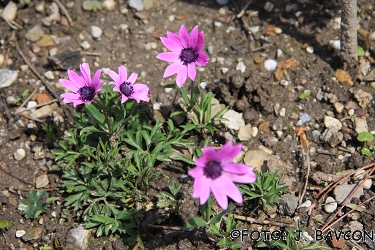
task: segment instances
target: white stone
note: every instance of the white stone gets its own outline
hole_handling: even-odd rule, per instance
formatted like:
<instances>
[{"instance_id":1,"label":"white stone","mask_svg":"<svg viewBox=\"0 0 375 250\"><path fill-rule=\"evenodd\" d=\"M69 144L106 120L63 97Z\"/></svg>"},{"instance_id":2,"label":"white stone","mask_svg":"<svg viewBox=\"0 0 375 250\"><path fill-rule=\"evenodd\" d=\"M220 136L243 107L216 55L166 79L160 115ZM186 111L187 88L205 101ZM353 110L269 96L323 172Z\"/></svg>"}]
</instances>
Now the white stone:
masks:
<instances>
[{"instance_id":1,"label":"white stone","mask_svg":"<svg viewBox=\"0 0 375 250\"><path fill-rule=\"evenodd\" d=\"M4 69L0 69L0 89L3 88L11 86L17 78L18 76L18 71Z\"/></svg>"},{"instance_id":2,"label":"white stone","mask_svg":"<svg viewBox=\"0 0 375 250\"><path fill-rule=\"evenodd\" d=\"M251 124L246 124L245 126L241 126L239 129L238 134L238 139L241 141L246 141L250 140L252 136L251 135Z\"/></svg>"},{"instance_id":3,"label":"white stone","mask_svg":"<svg viewBox=\"0 0 375 250\"><path fill-rule=\"evenodd\" d=\"M25 149L21 148L19 148L19 150L18 148L14 154L14 159L18 161L19 161L25 158L26 157L26 153Z\"/></svg>"},{"instance_id":4,"label":"white stone","mask_svg":"<svg viewBox=\"0 0 375 250\"><path fill-rule=\"evenodd\" d=\"M341 44L340 40L330 40L329 42L330 46L334 49L339 50L341 49Z\"/></svg>"},{"instance_id":5,"label":"white stone","mask_svg":"<svg viewBox=\"0 0 375 250\"><path fill-rule=\"evenodd\" d=\"M153 104L153 110L160 110L161 108L161 103L157 102L156 102L154 103Z\"/></svg>"},{"instance_id":6,"label":"white stone","mask_svg":"<svg viewBox=\"0 0 375 250\"><path fill-rule=\"evenodd\" d=\"M372 184L372 179L366 179L368 180L364 181L363 185L363 189L368 190L371 188Z\"/></svg>"},{"instance_id":7,"label":"white stone","mask_svg":"<svg viewBox=\"0 0 375 250\"><path fill-rule=\"evenodd\" d=\"M72 237L76 239L76 243L80 250L81 249L87 249L91 230L87 230L85 229L83 224L80 224L78 227L69 231Z\"/></svg>"},{"instance_id":8,"label":"white stone","mask_svg":"<svg viewBox=\"0 0 375 250\"><path fill-rule=\"evenodd\" d=\"M54 75L52 71L46 71L44 74L45 77L49 80L54 80L55 79Z\"/></svg>"},{"instance_id":9,"label":"white stone","mask_svg":"<svg viewBox=\"0 0 375 250\"><path fill-rule=\"evenodd\" d=\"M30 118L35 119L40 119L45 118L52 115L53 111L56 111L58 109L58 105L55 103L54 103L50 105L46 105L42 107L37 109L33 112L30 114Z\"/></svg>"},{"instance_id":10,"label":"white stone","mask_svg":"<svg viewBox=\"0 0 375 250\"><path fill-rule=\"evenodd\" d=\"M168 19L171 23L172 22L175 20L175 15L170 15L169 17L168 15Z\"/></svg>"},{"instance_id":11,"label":"white stone","mask_svg":"<svg viewBox=\"0 0 375 250\"><path fill-rule=\"evenodd\" d=\"M102 7L106 10L110 11L114 10L116 6L116 2L113 0L105 0L102 5Z\"/></svg>"},{"instance_id":12,"label":"white stone","mask_svg":"<svg viewBox=\"0 0 375 250\"><path fill-rule=\"evenodd\" d=\"M25 235L26 234L25 230L17 230L15 234L17 238L19 238Z\"/></svg>"},{"instance_id":13,"label":"white stone","mask_svg":"<svg viewBox=\"0 0 375 250\"><path fill-rule=\"evenodd\" d=\"M282 33L282 29L278 27L276 27L275 26L274 31L276 34L281 34Z\"/></svg>"},{"instance_id":14,"label":"white stone","mask_svg":"<svg viewBox=\"0 0 375 250\"><path fill-rule=\"evenodd\" d=\"M311 206L312 204L313 203L309 200L306 200L305 202L300 205L299 204L299 208L307 208Z\"/></svg>"},{"instance_id":15,"label":"white stone","mask_svg":"<svg viewBox=\"0 0 375 250\"><path fill-rule=\"evenodd\" d=\"M36 106L37 106L37 102L35 101L29 101L27 104L27 108L30 109L28 108L32 108ZM36 109L31 109L31 111L34 111Z\"/></svg>"},{"instance_id":16,"label":"white stone","mask_svg":"<svg viewBox=\"0 0 375 250\"><path fill-rule=\"evenodd\" d=\"M258 128L256 127L252 127L251 131L251 135L252 137L256 137L258 133Z\"/></svg>"},{"instance_id":17,"label":"white stone","mask_svg":"<svg viewBox=\"0 0 375 250\"><path fill-rule=\"evenodd\" d=\"M8 21L12 21L16 18L17 12L17 5L13 2L10 1L3 10L2 14L1 14L4 20Z\"/></svg>"},{"instance_id":18,"label":"white stone","mask_svg":"<svg viewBox=\"0 0 375 250\"><path fill-rule=\"evenodd\" d=\"M344 108L344 104L343 104L339 102L335 102L334 105L334 107L337 113L342 113L342 112Z\"/></svg>"},{"instance_id":19,"label":"white stone","mask_svg":"<svg viewBox=\"0 0 375 250\"><path fill-rule=\"evenodd\" d=\"M236 67L236 70L242 71L240 72L243 73L246 71L246 64L245 66L244 61L243 63L242 61L238 63Z\"/></svg>"},{"instance_id":20,"label":"white stone","mask_svg":"<svg viewBox=\"0 0 375 250\"><path fill-rule=\"evenodd\" d=\"M239 113L233 110L228 110L228 111L224 113L223 118L225 118L221 121L227 128L235 130L240 130L238 129L242 126L245 126L245 124L242 113Z\"/></svg>"},{"instance_id":21,"label":"white stone","mask_svg":"<svg viewBox=\"0 0 375 250\"><path fill-rule=\"evenodd\" d=\"M222 23L218 21L215 21L214 24L214 26L219 28L222 27Z\"/></svg>"},{"instance_id":22,"label":"white stone","mask_svg":"<svg viewBox=\"0 0 375 250\"><path fill-rule=\"evenodd\" d=\"M174 88L164 88L164 90L166 93L170 93L173 89Z\"/></svg>"},{"instance_id":23,"label":"white stone","mask_svg":"<svg viewBox=\"0 0 375 250\"><path fill-rule=\"evenodd\" d=\"M90 47L90 45L88 41L84 41L79 45L84 49L89 49Z\"/></svg>"},{"instance_id":24,"label":"white stone","mask_svg":"<svg viewBox=\"0 0 375 250\"><path fill-rule=\"evenodd\" d=\"M272 71L276 70L277 66L277 61L276 61L272 59L267 59L264 63L264 68L268 71Z\"/></svg>"},{"instance_id":25,"label":"white stone","mask_svg":"<svg viewBox=\"0 0 375 250\"><path fill-rule=\"evenodd\" d=\"M207 82L203 81L200 83L200 87L203 89L205 89L207 86Z\"/></svg>"},{"instance_id":26,"label":"white stone","mask_svg":"<svg viewBox=\"0 0 375 250\"><path fill-rule=\"evenodd\" d=\"M249 29L254 35L254 33L258 33L260 28L260 26L251 26L253 27L249 27Z\"/></svg>"},{"instance_id":27,"label":"white stone","mask_svg":"<svg viewBox=\"0 0 375 250\"><path fill-rule=\"evenodd\" d=\"M43 174L41 175L37 177L36 176L35 187L37 188L41 188L46 187L49 183L48 175L47 174Z\"/></svg>"},{"instance_id":28,"label":"white stone","mask_svg":"<svg viewBox=\"0 0 375 250\"><path fill-rule=\"evenodd\" d=\"M221 70L223 74L226 74L229 70L229 69L225 67L224 66Z\"/></svg>"},{"instance_id":29,"label":"white stone","mask_svg":"<svg viewBox=\"0 0 375 250\"><path fill-rule=\"evenodd\" d=\"M39 2L37 2L35 6L35 10L40 13L44 13L45 9L45 2L43 1Z\"/></svg>"},{"instance_id":30,"label":"white stone","mask_svg":"<svg viewBox=\"0 0 375 250\"><path fill-rule=\"evenodd\" d=\"M279 84L285 87L287 87L289 85L289 81L283 79L279 82L281 83Z\"/></svg>"},{"instance_id":31,"label":"white stone","mask_svg":"<svg viewBox=\"0 0 375 250\"><path fill-rule=\"evenodd\" d=\"M96 39L100 38L100 36L101 36L103 32L100 27L96 26L91 26L90 31L91 36Z\"/></svg>"},{"instance_id":32,"label":"white stone","mask_svg":"<svg viewBox=\"0 0 375 250\"><path fill-rule=\"evenodd\" d=\"M308 46L306 49L307 52L311 54L314 52L314 48L312 46Z\"/></svg>"},{"instance_id":33,"label":"white stone","mask_svg":"<svg viewBox=\"0 0 375 250\"><path fill-rule=\"evenodd\" d=\"M277 59L281 58L284 54L282 50L281 49L277 49L276 57Z\"/></svg>"},{"instance_id":34,"label":"white stone","mask_svg":"<svg viewBox=\"0 0 375 250\"><path fill-rule=\"evenodd\" d=\"M141 12L144 8L144 6L142 0L130 0L128 4L130 5L128 6L134 9L139 12L140 10Z\"/></svg>"},{"instance_id":35,"label":"white stone","mask_svg":"<svg viewBox=\"0 0 375 250\"><path fill-rule=\"evenodd\" d=\"M333 213L337 208L337 204L336 200L332 197L327 197L326 201L325 202L324 208L325 212L329 213Z\"/></svg>"},{"instance_id":36,"label":"white stone","mask_svg":"<svg viewBox=\"0 0 375 250\"><path fill-rule=\"evenodd\" d=\"M16 100L17 99L13 96L7 96L6 100L9 105L14 105Z\"/></svg>"},{"instance_id":37,"label":"white stone","mask_svg":"<svg viewBox=\"0 0 375 250\"><path fill-rule=\"evenodd\" d=\"M367 121L366 119L359 118L361 117L356 117L355 120L355 131L358 133L364 132L368 132L368 128Z\"/></svg>"},{"instance_id":38,"label":"white stone","mask_svg":"<svg viewBox=\"0 0 375 250\"><path fill-rule=\"evenodd\" d=\"M342 123L337 119L329 116L325 116L324 119L324 123L327 128L331 126L337 128L337 130L341 130L342 128Z\"/></svg>"},{"instance_id":39,"label":"white stone","mask_svg":"<svg viewBox=\"0 0 375 250\"><path fill-rule=\"evenodd\" d=\"M281 108L279 114L281 117L285 117L286 113L286 109L285 108Z\"/></svg>"}]
</instances>

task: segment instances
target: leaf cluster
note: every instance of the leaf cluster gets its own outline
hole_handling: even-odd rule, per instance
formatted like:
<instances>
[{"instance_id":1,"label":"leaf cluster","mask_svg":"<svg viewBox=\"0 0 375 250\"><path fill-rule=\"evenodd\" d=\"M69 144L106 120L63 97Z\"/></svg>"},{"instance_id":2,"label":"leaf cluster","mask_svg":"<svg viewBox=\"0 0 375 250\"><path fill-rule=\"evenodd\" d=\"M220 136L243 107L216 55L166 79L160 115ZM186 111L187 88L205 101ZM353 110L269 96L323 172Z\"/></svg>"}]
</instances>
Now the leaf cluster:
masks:
<instances>
[{"instance_id":1,"label":"leaf cluster","mask_svg":"<svg viewBox=\"0 0 375 250\"><path fill-rule=\"evenodd\" d=\"M277 176L277 172L270 172L260 173L256 170L254 171L257 176L256 182L247 185L243 184L238 185L241 192L244 196L244 200L258 199L262 205L264 210L265 210L267 206L274 206L278 203L278 199L281 197L280 193L289 187L280 183L280 179Z\"/></svg>"},{"instance_id":2,"label":"leaf cluster","mask_svg":"<svg viewBox=\"0 0 375 250\"><path fill-rule=\"evenodd\" d=\"M33 190L32 190L27 193L27 198L20 200L20 203L25 204L26 208L23 212L27 220L28 219L36 219L40 214L45 212L47 208L47 202L51 202L52 201L60 199L56 197L51 197L44 201L44 199L46 195L46 190L42 189L37 191Z\"/></svg>"},{"instance_id":3,"label":"leaf cluster","mask_svg":"<svg viewBox=\"0 0 375 250\"><path fill-rule=\"evenodd\" d=\"M174 210L178 210L179 203L179 199L181 194L182 185L177 186L177 185L174 181L172 184L168 186L169 192L165 191L160 192L158 196L157 195L158 198L157 207L162 208L164 208L167 212L171 210L174 211Z\"/></svg>"}]
</instances>

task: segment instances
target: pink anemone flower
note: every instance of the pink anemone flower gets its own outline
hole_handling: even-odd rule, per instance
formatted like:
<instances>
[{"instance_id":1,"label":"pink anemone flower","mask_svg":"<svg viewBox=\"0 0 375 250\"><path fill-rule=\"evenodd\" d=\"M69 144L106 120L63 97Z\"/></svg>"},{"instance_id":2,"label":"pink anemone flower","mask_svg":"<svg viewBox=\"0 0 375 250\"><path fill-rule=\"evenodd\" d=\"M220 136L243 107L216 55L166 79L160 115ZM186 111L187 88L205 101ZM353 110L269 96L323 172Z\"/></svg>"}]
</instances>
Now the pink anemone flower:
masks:
<instances>
[{"instance_id":1,"label":"pink anemone flower","mask_svg":"<svg viewBox=\"0 0 375 250\"><path fill-rule=\"evenodd\" d=\"M174 74L177 74L176 81L177 84L180 89L188 77L194 81L196 76L196 65L201 66L205 66L209 59L207 55L202 51L204 44L204 31L198 32L198 26L194 27L189 35L183 24L179 31L178 35L171 32L167 31L167 38L161 37L161 42L172 52L163 52L157 55L158 59L169 62L173 62L166 69L164 73L163 78L165 78Z\"/></svg>"},{"instance_id":2,"label":"pink anemone flower","mask_svg":"<svg viewBox=\"0 0 375 250\"><path fill-rule=\"evenodd\" d=\"M200 204L202 205L206 203L209 198L211 189L219 205L224 211L228 206L228 197L238 203L243 203L243 198L240 192L234 183L234 182L246 184L254 182L256 179L255 173L253 172L254 168L243 164L232 163L232 161L241 151L242 145L240 144L233 146L231 140L218 151L211 147L204 147L201 158L195 159L196 167L189 171L189 175L194 178L193 195L194 198L200 198Z\"/></svg>"},{"instance_id":3,"label":"pink anemone flower","mask_svg":"<svg viewBox=\"0 0 375 250\"><path fill-rule=\"evenodd\" d=\"M84 63L80 65L81 76L79 75L72 70L68 69L68 76L70 80L64 79L59 79L59 82L66 88L74 93L64 93L59 96L63 99L63 104L73 103L74 107L83 103L87 104L91 104L91 103L95 96L97 92L101 90L99 85L103 82L100 78L101 70L97 70L93 78L91 79L89 63Z\"/></svg>"},{"instance_id":4,"label":"pink anemone flower","mask_svg":"<svg viewBox=\"0 0 375 250\"><path fill-rule=\"evenodd\" d=\"M119 74L111 70L107 72L109 76L114 80L108 83L116 85L112 90L119 92L122 96L121 103L123 103L129 99L129 98L134 99L138 103L142 100L147 102L151 101L149 97L150 93L149 87L145 84L139 83L134 84L139 74L133 73L127 79L127 70L122 64L118 69Z\"/></svg>"}]
</instances>

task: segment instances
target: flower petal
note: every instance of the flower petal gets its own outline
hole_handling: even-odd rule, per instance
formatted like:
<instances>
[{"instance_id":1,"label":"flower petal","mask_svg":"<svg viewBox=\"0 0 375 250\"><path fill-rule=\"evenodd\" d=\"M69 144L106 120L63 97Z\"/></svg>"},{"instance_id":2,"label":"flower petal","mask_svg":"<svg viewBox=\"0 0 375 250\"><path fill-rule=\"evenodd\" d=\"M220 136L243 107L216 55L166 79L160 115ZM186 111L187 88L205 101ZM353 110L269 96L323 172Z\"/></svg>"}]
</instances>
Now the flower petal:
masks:
<instances>
[{"instance_id":1,"label":"flower petal","mask_svg":"<svg viewBox=\"0 0 375 250\"><path fill-rule=\"evenodd\" d=\"M188 75L190 79L194 81L196 76L196 68L194 63L191 63L187 65L188 67Z\"/></svg>"},{"instance_id":2,"label":"flower petal","mask_svg":"<svg viewBox=\"0 0 375 250\"><path fill-rule=\"evenodd\" d=\"M255 182L257 177L255 173L249 173L241 175L229 173L225 172L224 175L226 175L231 181L239 183L248 184Z\"/></svg>"},{"instance_id":3,"label":"flower petal","mask_svg":"<svg viewBox=\"0 0 375 250\"><path fill-rule=\"evenodd\" d=\"M164 73L163 78L165 78L177 73L179 71L183 68L185 67L187 67L180 62L178 61L175 62L169 65L166 69Z\"/></svg>"},{"instance_id":4,"label":"flower petal","mask_svg":"<svg viewBox=\"0 0 375 250\"><path fill-rule=\"evenodd\" d=\"M188 46L192 48L195 48L197 44L198 38L198 25L196 25L192 30L190 33L189 43Z\"/></svg>"},{"instance_id":5,"label":"flower petal","mask_svg":"<svg viewBox=\"0 0 375 250\"><path fill-rule=\"evenodd\" d=\"M82 99L81 99L79 94L73 93L64 93L59 96L62 98L64 98L63 101L64 104L71 103L73 103L74 107L75 107L80 104L84 103Z\"/></svg>"},{"instance_id":6,"label":"flower petal","mask_svg":"<svg viewBox=\"0 0 375 250\"><path fill-rule=\"evenodd\" d=\"M205 167L207 163L208 162L212 160L217 160L216 153L215 149L211 147L205 147L204 149L203 147L202 155L201 157L194 160L194 161L196 165L201 167Z\"/></svg>"},{"instance_id":7,"label":"flower petal","mask_svg":"<svg viewBox=\"0 0 375 250\"><path fill-rule=\"evenodd\" d=\"M77 93L79 89L74 82L71 81L66 79L59 79L59 82L66 88L73 92Z\"/></svg>"},{"instance_id":8,"label":"flower petal","mask_svg":"<svg viewBox=\"0 0 375 250\"><path fill-rule=\"evenodd\" d=\"M126 82L128 82L132 84L134 84L138 76L138 74L136 73L132 73L129 77Z\"/></svg>"},{"instance_id":9,"label":"flower petal","mask_svg":"<svg viewBox=\"0 0 375 250\"><path fill-rule=\"evenodd\" d=\"M80 76L75 72L69 69L68 70L68 76L69 78L79 89L85 86L86 86L86 84L83 78L81 77L83 76Z\"/></svg>"},{"instance_id":10,"label":"flower petal","mask_svg":"<svg viewBox=\"0 0 375 250\"><path fill-rule=\"evenodd\" d=\"M119 82L120 84L127 81L128 80L127 77L127 69L122 65L118 67L119 77L120 81Z\"/></svg>"},{"instance_id":11,"label":"flower petal","mask_svg":"<svg viewBox=\"0 0 375 250\"><path fill-rule=\"evenodd\" d=\"M103 81L103 80L100 79L100 76L102 72L103 71L99 69L99 70L96 71L92 80L92 86L95 90L97 92L96 90L99 89L100 86Z\"/></svg>"},{"instance_id":12,"label":"flower petal","mask_svg":"<svg viewBox=\"0 0 375 250\"><path fill-rule=\"evenodd\" d=\"M175 52L163 52L159 54L155 57L161 60L169 62L173 62L177 60L179 60L179 54Z\"/></svg>"},{"instance_id":13,"label":"flower petal","mask_svg":"<svg viewBox=\"0 0 375 250\"><path fill-rule=\"evenodd\" d=\"M167 47L169 50L174 51L179 51L183 48L182 47L179 40L166 38L162 37L160 37L161 41L165 47Z\"/></svg>"},{"instance_id":14,"label":"flower petal","mask_svg":"<svg viewBox=\"0 0 375 250\"><path fill-rule=\"evenodd\" d=\"M139 104L140 99L141 100L148 102L149 102L150 98L149 97L149 89L147 85L139 83L133 85L133 91L134 91L132 95L131 94L131 98L135 99Z\"/></svg>"},{"instance_id":15,"label":"flower petal","mask_svg":"<svg viewBox=\"0 0 375 250\"><path fill-rule=\"evenodd\" d=\"M198 38L195 49L198 51L201 51L204 45L204 32L202 31L198 33Z\"/></svg>"},{"instance_id":16,"label":"flower petal","mask_svg":"<svg viewBox=\"0 0 375 250\"><path fill-rule=\"evenodd\" d=\"M199 66L204 66L208 63L209 59L209 58L204 52L200 51L198 53L198 57L196 61L194 62Z\"/></svg>"},{"instance_id":17,"label":"flower petal","mask_svg":"<svg viewBox=\"0 0 375 250\"><path fill-rule=\"evenodd\" d=\"M110 70L108 70L107 74L112 78L115 83L116 84L120 84L121 82L120 76L114 71Z\"/></svg>"},{"instance_id":18,"label":"flower petal","mask_svg":"<svg viewBox=\"0 0 375 250\"><path fill-rule=\"evenodd\" d=\"M198 166L188 171L188 174L195 179L195 178L199 178L200 176L204 175L203 168L203 167Z\"/></svg>"},{"instance_id":19,"label":"flower petal","mask_svg":"<svg viewBox=\"0 0 375 250\"><path fill-rule=\"evenodd\" d=\"M232 145L232 141L228 141L220 150L218 153L221 157L221 159L223 163L230 162L240 153L242 149L242 145L240 144L238 144L234 146Z\"/></svg>"},{"instance_id":20,"label":"flower petal","mask_svg":"<svg viewBox=\"0 0 375 250\"><path fill-rule=\"evenodd\" d=\"M245 174L250 173L252 172L254 168L246 165L245 164L229 163L224 163L226 164L222 164L223 170L224 171L229 173L242 175Z\"/></svg>"},{"instance_id":21,"label":"flower petal","mask_svg":"<svg viewBox=\"0 0 375 250\"><path fill-rule=\"evenodd\" d=\"M189 36L187 31L184 25L181 25L178 35L180 39L181 44L183 48L187 48L189 45Z\"/></svg>"},{"instance_id":22,"label":"flower petal","mask_svg":"<svg viewBox=\"0 0 375 250\"><path fill-rule=\"evenodd\" d=\"M187 78L187 67L185 66L181 68L177 73L176 82L179 88L180 86L180 89L185 82Z\"/></svg>"},{"instance_id":23,"label":"flower petal","mask_svg":"<svg viewBox=\"0 0 375 250\"><path fill-rule=\"evenodd\" d=\"M204 176L202 176L194 180L193 193L193 197L196 198L200 198L200 204L202 205L206 203L210 195L210 191L211 181Z\"/></svg>"},{"instance_id":24,"label":"flower petal","mask_svg":"<svg viewBox=\"0 0 375 250\"><path fill-rule=\"evenodd\" d=\"M81 74L86 83L86 86L91 86L91 81L90 68L88 63L82 63L80 66L80 68Z\"/></svg>"},{"instance_id":25,"label":"flower petal","mask_svg":"<svg viewBox=\"0 0 375 250\"><path fill-rule=\"evenodd\" d=\"M168 39L175 43L177 47L178 45L179 47L178 51L179 50L183 49L183 47L181 43L180 39L178 35L172 32L168 31L167 30L167 35Z\"/></svg>"},{"instance_id":26,"label":"flower petal","mask_svg":"<svg viewBox=\"0 0 375 250\"><path fill-rule=\"evenodd\" d=\"M228 200L227 195L225 190L226 188L226 184L228 183L223 182L223 176L220 177L212 181L211 182L211 187L213 194L219 205L223 210L227 209L228 205Z\"/></svg>"},{"instance_id":27,"label":"flower petal","mask_svg":"<svg viewBox=\"0 0 375 250\"><path fill-rule=\"evenodd\" d=\"M122 94L120 95L122 95L121 104L127 101L129 98ZM121 93L121 92L120 91L120 93Z\"/></svg>"},{"instance_id":28,"label":"flower petal","mask_svg":"<svg viewBox=\"0 0 375 250\"><path fill-rule=\"evenodd\" d=\"M225 188L224 188L226 195L236 202L238 203L242 203L243 201L242 195L238 188L236 186L227 176L223 175L220 181Z\"/></svg>"}]
</instances>

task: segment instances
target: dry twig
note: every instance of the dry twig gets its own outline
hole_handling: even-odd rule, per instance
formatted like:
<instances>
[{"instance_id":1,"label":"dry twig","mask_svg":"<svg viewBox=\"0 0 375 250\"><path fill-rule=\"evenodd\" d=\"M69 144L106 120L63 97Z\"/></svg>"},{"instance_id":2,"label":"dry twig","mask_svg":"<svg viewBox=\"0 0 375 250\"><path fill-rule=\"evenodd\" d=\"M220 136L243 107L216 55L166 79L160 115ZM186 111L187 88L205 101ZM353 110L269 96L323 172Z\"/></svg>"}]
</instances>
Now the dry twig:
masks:
<instances>
[{"instance_id":1,"label":"dry twig","mask_svg":"<svg viewBox=\"0 0 375 250\"><path fill-rule=\"evenodd\" d=\"M73 24L73 22L70 16L65 7L59 0L55 0L56 3L62 11L63 13L66 17L69 23L69 26L72 26Z\"/></svg>"},{"instance_id":2,"label":"dry twig","mask_svg":"<svg viewBox=\"0 0 375 250\"><path fill-rule=\"evenodd\" d=\"M263 220L258 220L250 217L233 214L234 218L241 220L250 222L256 224L265 225L269 225L283 227L291 226L295 226L295 224L288 224L280 222L271 221Z\"/></svg>"}]
</instances>

